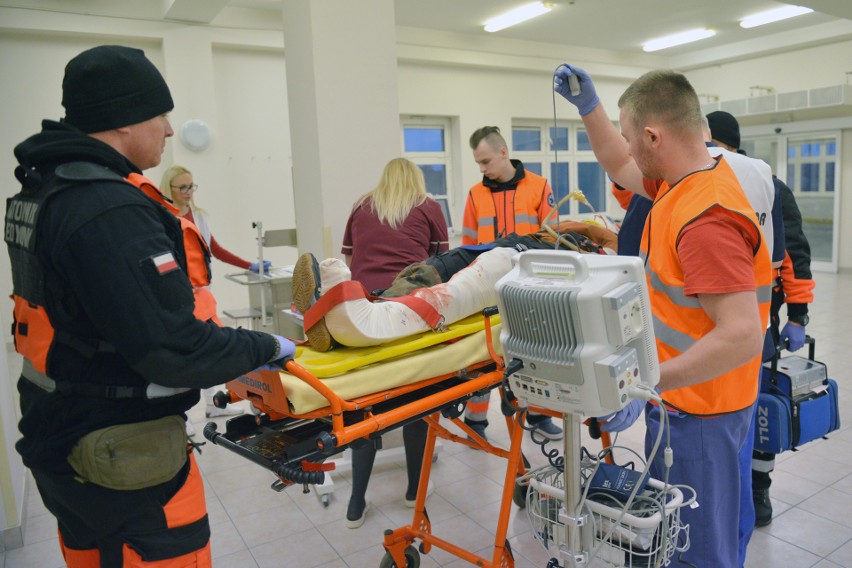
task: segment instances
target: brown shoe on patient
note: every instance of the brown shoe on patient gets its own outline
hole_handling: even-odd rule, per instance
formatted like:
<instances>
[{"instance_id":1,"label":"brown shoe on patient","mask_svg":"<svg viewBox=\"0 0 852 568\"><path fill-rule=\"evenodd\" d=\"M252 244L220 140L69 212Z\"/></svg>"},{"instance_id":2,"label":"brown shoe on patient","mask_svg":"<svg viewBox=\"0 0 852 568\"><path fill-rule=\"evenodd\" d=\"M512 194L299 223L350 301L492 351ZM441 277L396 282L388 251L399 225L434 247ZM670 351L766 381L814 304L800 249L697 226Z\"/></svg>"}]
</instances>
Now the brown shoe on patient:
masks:
<instances>
[{"instance_id":1,"label":"brown shoe on patient","mask_svg":"<svg viewBox=\"0 0 852 568\"><path fill-rule=\"evenodd\" d=\"M317 260L311 253L304 253L298 259L293 271L292 288L293 303L297 310L304 315L308 310L320 297L320 287L321 281L319 267ZM333 345L333 340L323 317L309 329L304 330L310 347L318 351L329 351Z\"/></svg>"}]
</instances>

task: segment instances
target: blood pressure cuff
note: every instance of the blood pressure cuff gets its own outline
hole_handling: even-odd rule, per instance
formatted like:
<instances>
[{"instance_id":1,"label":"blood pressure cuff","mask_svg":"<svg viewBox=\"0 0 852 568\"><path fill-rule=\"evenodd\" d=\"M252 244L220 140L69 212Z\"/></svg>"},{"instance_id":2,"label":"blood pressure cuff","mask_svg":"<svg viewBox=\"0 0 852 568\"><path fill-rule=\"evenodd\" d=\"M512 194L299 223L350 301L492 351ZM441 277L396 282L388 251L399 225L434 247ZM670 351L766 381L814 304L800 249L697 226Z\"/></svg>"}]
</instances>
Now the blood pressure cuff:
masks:
<instances>
[{"instance_id":1,"label":"blood pressure cuff","mask_svg":"<svg viewBox=\"0 0 852 568\"><path fill-rule=\"evenodd\" d=\"M812 393L806 396L793 398L777 388L772 392L760 392L755 417L755 442L754 449L761 452L776 454L793 449L815 439L821 438L833 431L839 429L840 423L838 403L838 388L834 379L828 379L826 389L818 393Z\"/></svg>"}]
</instances>

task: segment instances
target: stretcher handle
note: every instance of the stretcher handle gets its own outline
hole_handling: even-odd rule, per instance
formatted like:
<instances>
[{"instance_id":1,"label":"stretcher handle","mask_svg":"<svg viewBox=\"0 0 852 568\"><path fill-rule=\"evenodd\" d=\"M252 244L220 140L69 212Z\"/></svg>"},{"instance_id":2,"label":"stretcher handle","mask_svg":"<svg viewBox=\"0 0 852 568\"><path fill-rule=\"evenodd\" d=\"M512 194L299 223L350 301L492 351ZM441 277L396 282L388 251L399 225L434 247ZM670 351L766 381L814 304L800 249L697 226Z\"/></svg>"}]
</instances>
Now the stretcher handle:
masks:
<instances>
[{"instance_id":1,"label":"stretcher handle","mask_svg":"<svg viewBox=\"0 0 852 568\"><path fill-rule=\"evenodd\" d=\"M343 419L342 414L344 410L356 410L356 406L352 403L346 401L339 396L324 383L315 377L292 359L288 359L285 364L285 370L292 375L298 378L306 383L314 389L328 401L331 408L333 430L338 430L343 428Z\"/></svg>"},{"instance_id":2,"label":"stretcher handle","mask_svg":"<svg viewBox=\"0 0 852 568\"><path fill-rule=\"evenodd\" d=\"M493 334L491 324L491 317L499 313L497 306L491 306L481 310L484 317L486 341L487 349L492 360L499 366L503 366L503 359L496 352L493 345Z\"/></svg>"}]
</instances>

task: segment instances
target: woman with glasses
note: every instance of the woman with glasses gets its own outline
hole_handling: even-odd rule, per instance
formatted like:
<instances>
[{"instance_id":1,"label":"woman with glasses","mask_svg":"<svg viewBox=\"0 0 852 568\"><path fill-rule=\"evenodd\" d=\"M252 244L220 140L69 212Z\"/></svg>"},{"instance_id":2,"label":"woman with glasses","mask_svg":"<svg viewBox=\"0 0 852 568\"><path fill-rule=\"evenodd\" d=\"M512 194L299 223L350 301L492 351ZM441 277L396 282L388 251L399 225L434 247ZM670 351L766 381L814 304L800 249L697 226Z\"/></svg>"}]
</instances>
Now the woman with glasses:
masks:
<instances>
[{"instance_id":1,"label":"woman with glasses","mask_svg":"<svg viewBox=\"0 0 852 568\"><path fill-rule=\"evenodd\" d=\"M179 215L194 223L198 228L213 257L221 261L239 268L257 273L259 271L257 262L252 263L227 250L218 243L212 233L208 213L196 205L194 201L194 195L198 190L198 186L194 181L191 171L180 165L175 164L168 168L163 176L160 189L163 194L171 199L175 207L179 209ZM241 414L244 409L237 407L217 408L213 403L213 397L218 387L204 389L207 417L230 416ZM195 434L191 422L187 421L187 432L190 436ZM271 262L264 260L264 269L268 271Z\"/></svg>"},{"instance_id":2,"label":"woman with glasses","mask_svg":"<svg viewBox=\"0 0 852 568\"><path fill-rule=\"evenodd\" d=\"M252 263L227 250L218 243L211 232L209 214L194 203L194 195L198 190L198 186L194 181L191 171L180 165L174 164L164 174L160 190L168 197L172 199L174 205L180 209L180 216L192 221L197 226L210 250L213 257L221 261L245 270L250 270L255 273L259 272L258 263ZM264 268L267 272L271 265L270 261L264 260Z\"/></svg>"}]
</instances>

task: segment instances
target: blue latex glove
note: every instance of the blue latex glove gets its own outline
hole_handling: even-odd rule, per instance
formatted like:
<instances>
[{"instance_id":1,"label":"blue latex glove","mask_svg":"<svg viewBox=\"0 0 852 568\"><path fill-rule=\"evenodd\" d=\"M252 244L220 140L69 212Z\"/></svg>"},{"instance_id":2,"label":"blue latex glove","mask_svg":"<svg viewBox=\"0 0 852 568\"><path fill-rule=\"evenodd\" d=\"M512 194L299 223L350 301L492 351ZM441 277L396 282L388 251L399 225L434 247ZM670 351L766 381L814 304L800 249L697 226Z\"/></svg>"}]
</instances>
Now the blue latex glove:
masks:
<instances>
[{"instance_id":1,"label":"blue latex glove","mask_svg":"<svg viewBox=\"0 0 852 568\"><path fill-rule=\"evenodd\" d=\"M597 419L600 424L600 429L606 432L615 433L623 431L632 425L642 413L646 401L633 399L626 406L617 412Z\"/></svg>"},{"instance_id":2,"label":"blue latex glove","mask_svg":"<svg viewBox=\"0 0 852 568\"><path fill-rule=\"evenodd\" d=\"M272 369L279 370L283 368L287 360L294 358L296 348L294 343L287 338L277 335L272 334L272 337L275 338L279 345L279 350L276 356L260 368L268 370Z\"/></svg>"},{"instance_id":3,"label":"blue latex glove","mask_svg":"<svg viewBox=\"0 0 852 568\"><path fill-rule=\"evenodd\" d=\"M595 89L592 79L588 73L579 67L573 67L566 64L561 64L554 73L554 90L567 100L577 107L581 116L585 116L594 110L600 102ZM575 76L579 83L580 90L579 94L572 94L571 83L570 77Z\"/></svg>"},{"instance_id":4,"label":"blue latex glove","mask_svg":"<svg viewBox=\"0 0 852 568\"><path fill-rule=\"evenodd\" d=\"M249 270L254 273L259 273L259 266L258 262L254 262L250 264ZM270 260L264 260L263 263L264 269L264 273L268 274L272 264Z\"/></svg>"},{"instance_id":5,"label":"blue latex glove","mask_svg":"<svg viewBox=\"0 0 852 568\"><path fill-rule=\"evenodd\" d=\"M790 352L794 352L802 348L805 344L806 332L805 327L799 325L791 322L788 322L781 331L780 336L781 344L786 346L786 347Z\"/></svg>"}]
</instances>

